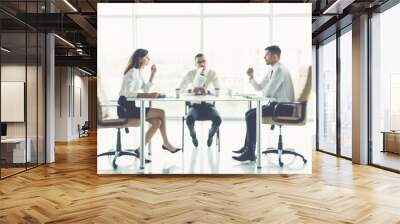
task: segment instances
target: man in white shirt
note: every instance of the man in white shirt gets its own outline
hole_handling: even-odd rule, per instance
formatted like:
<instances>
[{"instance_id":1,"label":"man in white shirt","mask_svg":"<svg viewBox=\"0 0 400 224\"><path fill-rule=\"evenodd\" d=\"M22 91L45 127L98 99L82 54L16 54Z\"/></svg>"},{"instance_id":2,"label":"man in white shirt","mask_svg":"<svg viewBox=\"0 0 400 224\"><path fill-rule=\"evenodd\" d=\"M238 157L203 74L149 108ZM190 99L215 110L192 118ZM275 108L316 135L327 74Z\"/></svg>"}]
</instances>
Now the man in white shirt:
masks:
<instances>
[{"instance_id":1,"label":"man in white shirt","mask_svg":"<svg viewBox=\"0 0 400 224\"><path fill-rule=\"evenodd\" d=\"M206 57L200 53L195 56L196 69L189 71L182 81L179 87L180 91L184 92L189 84L192 84L193 88L193 92L196 94L205 94L209 93L207 89L211 83L215 89L219 89L219 81L215 71L211 70L206 67ZM197 102L192 102L190 105L190 109L186 119L186 123L190 132L194 146L197 147L198 143L194 126L196 120L212 120L212 126L209 132L207 144L210 148L213 140L213 137L217 131L221 123L221 118L213 103L201 101Z\"/></svg>"},{"instance_id":2,"label":"man in white shirt","mask_svg":"<svg viewBox=\"0 0 400 224\"><path fill-rule=\"evenodd\" d=\"M269 103L262 107L262 116L270 116L274 113L275 106L277 103L288 102L294 102L294 89L290 73L288 71L285 66L280 63L281 48L273 45L266 48L266 52L264 57L266 64L271 66L270 70L267 73L263 80L259 84L253 77L254 72L253 68L249 68L247 72L251 85L257 90L263 92L263 96L269 99ZM245 142L243 147L239 150L233 152L242 154L231 158L240 161L255 161L256 159L255 153L256 133L256 109L252 109L246 112L246 125L247 129ZM287 116L292 115L294 109L290 106L280 106L278 111L275 111L276 115Z\"/></svg>"}]
</instances>

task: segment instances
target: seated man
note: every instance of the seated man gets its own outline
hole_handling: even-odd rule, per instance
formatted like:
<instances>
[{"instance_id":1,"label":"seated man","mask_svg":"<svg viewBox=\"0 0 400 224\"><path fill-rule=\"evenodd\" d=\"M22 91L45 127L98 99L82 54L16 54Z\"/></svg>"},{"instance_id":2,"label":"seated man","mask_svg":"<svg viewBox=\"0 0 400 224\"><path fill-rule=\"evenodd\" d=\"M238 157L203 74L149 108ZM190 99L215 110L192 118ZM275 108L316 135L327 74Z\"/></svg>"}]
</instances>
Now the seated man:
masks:
<instances>
[{"instance_id":1,"label":"seated man","mask_svg":"<svg viewBox=\"0 0 400 224\"><path fill-rule=\"evenodd\" d=\"M271 66L270 70L266 74L266 75L260 84L253 77L254 72L253 68L249 68L247 72L250 82L255 89L263 92L263 96L270 99L269 103L262 107L262 116L272 116L275 105L280 102L294 102L294 89L291 77L284 65L279 62L280 61L281 49L277 46L270 46L265 49L266 51L264 58L266 62L266 64ZM238 156L233 156L232 158L239 161L255 161L256 159L255 153L256 141L256 109L252 109L246 112L246 136L244 146L239 150L233 152L242 154ZM293 108L289 106L280 108L282 109L276 112L282 116L286 115L290 116L293 112Z\"/></svg>"},{"instance_id":2,"label":"seated man","mask_svg":"<svg viewBox=\"0 0 400 224\"><path fill-rule=\"evenodd\" d=\"M192 138L193 145L196 147L198 146L198 141L196 137L196 133L194 127L195 121L200 119L205 120L212 120L212 126L209 132L207 143L208 147L210 147L213 141L213 137L217 131L221 123L221 118L219 114L212 103L201 101L199 102L193 102L191 103L189 112L186 119L186 122ZM200 53L195 56L196 69L189 71L182 81L179 87L180 91L185 91L188 85L192 83L193 89L194 94L207 94L207 88L211 82L215 88L219 88L219 83L218 78L215 71L206 68L206 57Z\"/></svg>"}]
</instances>

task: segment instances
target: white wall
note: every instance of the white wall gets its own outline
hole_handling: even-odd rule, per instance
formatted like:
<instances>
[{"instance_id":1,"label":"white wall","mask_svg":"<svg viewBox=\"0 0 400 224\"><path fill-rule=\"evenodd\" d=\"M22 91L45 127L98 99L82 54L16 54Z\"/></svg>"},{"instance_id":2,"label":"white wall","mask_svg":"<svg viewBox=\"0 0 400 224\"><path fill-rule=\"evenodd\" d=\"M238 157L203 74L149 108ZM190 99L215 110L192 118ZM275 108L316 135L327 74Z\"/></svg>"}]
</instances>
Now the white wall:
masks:
<instances>
[{"instance_id":1,"label":"white wall","mask_svg":"<svg viewBox=\"0 0 400 224\"><path fill-rule=\"evenodd\" d=\"M44 115L44 83L43 79L44 75L41 69L41 65L37 67L23 64L13 63L11 64L3 64L1 67L1 82L24 82L26 85L26 107L23 105L20 112L24 114L26 111L26 120L24 121L25 117L21 122L7 122L7 137L11 138L15 137L19 138L27 136L31 143L30 147L32 152L32 161L35 162L37 157L40 163L44 163L44 154L45 146L44 137L45 133L44 128L45 124ZM2 112L12 113L13 108L6 107L1 108ZM24 94L24 90L20 90L20 94ZM2 98L7 96L2 95Z\"/></svg>"},{"instance_id":2,"label":"white wall","mask_svg":"<svg viewBox=\"0 0 400 224\"><path fill-rule=\"evenodd\" d=\"M78 125L83 125L84 122L88 120L88 78L83 76L81 72L75 68L69 67L56 67L55 100L55 122L56 124L55 141L68 141L79 138Z\"/></svg>"},{"instance_id":3,"label":"white wall","mask_svg":"<svg viewBox=\"0 0 400 224\"><path fill-rule=\"evenodd\" d=\"M2 65L1 68L1 80L4 81L14 81L25 82L26 69L25 65L11 64L7 64L9 65ZM7 125L7 137L25 137L25 122L8 122ZM8 108L1 108L1 110L5 110ZM29 71L30 67L28 67Z\"/></svg>"},{"instance_id":4,"label":"white wall","mask_svg":"<svg viewBox=\"0 0 400 224\"><path fill-rule=\"evenodd\" d=\"M78 128L77 129L78 124L83 125L85 121L88 121L88 78L86 77L82 77L79 72L79 75L76 74L76 70L75 69L74 81L73 86L74 84L74 96L72 96L75 105L72 109L71 130L71 135L75 138L79 137ZM72 102L71 105L73 105Z\"/></svg>"},{"instance_id":5,"label":"white wall","mask_svg":"<svg viewBox=\"0 0 400 224\"><path fill-rule=\"evenodd\" d=\"M25 78L26 74L26 70L27 71L29 75L34 69L35 68L31 66L25 67L25 65L13 64L7 64L1 66L1 81L8 82L26 82ZM10 137L25 137L25 122L7 122L7 136ZM1 110L7 110L7 108L1 108ZM29 96L34 94L28 93L28 97Z\"/></svg>"},{"instance_id":6,"label":"white wall","mask_svg":"<svg viewBox=\"0 0 400 224\"><path fill-rule=\"evenodd\" d=\"M68 113L68 102L69 98L68 91L68 87L70 83L68 73L68 67L56 67L55 72L55 141L68 141L68 125L67 123L69 114Z\"/></svg>"}]
</instances>

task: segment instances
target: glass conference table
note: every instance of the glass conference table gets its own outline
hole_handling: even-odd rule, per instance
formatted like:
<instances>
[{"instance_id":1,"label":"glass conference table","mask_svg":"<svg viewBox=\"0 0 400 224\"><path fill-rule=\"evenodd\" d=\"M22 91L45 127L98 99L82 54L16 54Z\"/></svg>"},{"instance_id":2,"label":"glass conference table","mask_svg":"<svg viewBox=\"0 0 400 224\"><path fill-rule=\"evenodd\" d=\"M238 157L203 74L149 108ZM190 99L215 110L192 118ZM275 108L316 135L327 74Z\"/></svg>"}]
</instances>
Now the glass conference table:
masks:
<instances>
[{"instance_id":1,"label":"glass conference table","mask_svg":"<svg viewBox=\"0 0 400 224\"><path fill-rule=\"evenodd\" d=\"M261 169L261 131L262 115L261 102L270 100L264 97L251 95L235 95L231 96L227 95L225 96L203 95L181 94L179 97L175 96L168 96L161 98L128 98L128 100L134 100L140 103L140 169L145 169L145 158L144 154L145 142L145 130L144 132L145 124L145 102L149 102L151 106L151 102L156 102L181 101L184 103L187 101L220 101L241 102L245 101L249 102L256 101L256 137L257 141L256 145L257 157L257 168Z\"/></svg>"}]
</instances>

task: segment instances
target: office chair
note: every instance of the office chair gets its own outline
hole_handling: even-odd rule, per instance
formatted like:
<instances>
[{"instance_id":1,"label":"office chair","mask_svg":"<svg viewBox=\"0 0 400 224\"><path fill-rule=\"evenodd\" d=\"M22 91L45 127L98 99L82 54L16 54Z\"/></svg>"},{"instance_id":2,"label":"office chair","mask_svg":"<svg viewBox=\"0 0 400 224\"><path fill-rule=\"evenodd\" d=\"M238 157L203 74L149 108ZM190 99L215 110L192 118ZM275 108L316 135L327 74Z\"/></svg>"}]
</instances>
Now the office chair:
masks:
<instances>
[{"instance_id":1,"label":"office chair","mask_svg":"<svg viewBox=\"0 0 400 224\"><path fill-rule=\"evenodd\" d=\"M281 159L282 155L289 154L302 158L304 164L308 161L300 154L291 149L283 148L283 139L281 131L283 126L304 126L306 123L307 107L307 103L311 90L312 77L311 70L311 66L307 66L300 69L299 80L295 83L301 85L300 94L296 97L296 102L290 103L280 103L276 104L273 113L272 117L263 117L263 124L275 125L279 126L279 135L278 144L277 148L269 148L261 153L266 155L271 154L279 154L278 160L280 168L284 165ZM290 106L294 109L292 116L278 116L277 112L281 106Z\"/></svg>"},{"instance_id":2,"label":"office chair","mask_svg":"<svg viewBox=\"0 0 400 224\"><path fill-rule=\"evenodd\" d=\"M117 162L118 157L125 156L133 156L137 158L139 157L134 151L133 149L127 149L123 150L121 144L121 128L125 129L125 133L129 133L129 127L140 127L140 119L117 118L107 119L107 116L103 115L102 111L103 107L117 107L120 105L101 105L98 100L97 109L97 125L98 129L112 128L116 128L117 130L116 148L111 151L105 152L98 155L98 157L105 156L114 156L112 165L115 170L118 166L116 162ZM126 109L121 107L121 111L126 111Z\"/></svg>"},{"instance_id":3,"label":"office chair","mask_svg":"<svg viewBox=\"0 0 400 224\"><path fill-rule=\"evenodd\" d=\"M89 126L89 121L85 121L85 122L81 127L78 123L78 130L79 138L82 137L87 137L89 134L90 124Z\"/></svg>"},{"instance_id":4,"label":"office chair","mask_svg":"<svg viewBox=\"0 0 400 224\"><path fill-rule=\"evenodd\" d=\"M184 141L185 125L185 121L187 116L188 110L188 109L191 105L192 104L188 101L186 101L185 104L185 116L182 117L182 151L184 151ZM220 152L220 134L219 127L216 133L216 140L215 142L218 147L218 152ZM209 121L209 119L198 119L200 120L195 120L198 121ZM213 106L215 106L215 102L213 102Z\"/></svg>"}]
</instances>

